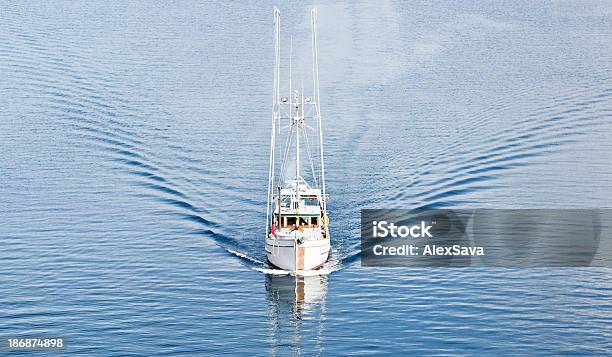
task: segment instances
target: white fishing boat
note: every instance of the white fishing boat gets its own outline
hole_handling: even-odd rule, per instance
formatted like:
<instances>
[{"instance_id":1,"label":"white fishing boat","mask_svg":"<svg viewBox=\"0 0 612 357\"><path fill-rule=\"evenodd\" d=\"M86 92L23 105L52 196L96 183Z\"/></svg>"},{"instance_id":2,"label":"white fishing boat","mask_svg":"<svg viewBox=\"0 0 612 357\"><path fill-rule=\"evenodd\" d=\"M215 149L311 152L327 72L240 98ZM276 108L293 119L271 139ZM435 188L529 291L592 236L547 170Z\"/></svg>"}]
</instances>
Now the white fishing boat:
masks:
<instances>
[{"instance_id":1,"label":"white fishing boat","mask_svg":"<svg viewBox=\"0 0 612 357\"><path fill-rule=\"evenodd\" d=\"M280 73L280 11L275 7L274 12L275 34L275 52L272 126L266 222L266 237L265 248L268 260L273 265L281 269L291 271L311 270L320 268L328 259L330 248L329 219L327 213L327 198L325 190L325 176L323 156L323 136L320 110L316 10L312 10L310 15L312 60L312 93L306 97L303 92L294 89L292 84L291 49L289 57L288 89L289 96L281 96ZM301 171L305 161L309 164L310 170ZM278 139L282 139L285 145L279 145Z\"/></svg>"}]
</instances>

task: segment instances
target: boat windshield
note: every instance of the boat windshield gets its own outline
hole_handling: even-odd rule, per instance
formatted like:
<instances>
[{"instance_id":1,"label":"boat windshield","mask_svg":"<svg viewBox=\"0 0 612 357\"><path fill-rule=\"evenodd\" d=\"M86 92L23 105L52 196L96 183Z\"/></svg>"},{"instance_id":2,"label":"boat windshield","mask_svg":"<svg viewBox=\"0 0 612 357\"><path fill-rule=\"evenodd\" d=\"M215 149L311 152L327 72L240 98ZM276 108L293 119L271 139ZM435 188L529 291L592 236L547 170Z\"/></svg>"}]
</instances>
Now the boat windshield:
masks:
<instances>
[{"instance_id":1,"label":"boat windshield","mask_svg":"<svg viewBox=\"0 0 612 357\"><path fill-rule=\"evenodd\" d=\"M305 199L305 205L308 206L319 206L319 202L317 198L315 197L309 197Z\"/></svg>"},{"instance_id":2,"label":"boat windshield","mask_svg":"<svg viewBox=\"0 0 612 357\"><path fill-rule=\"evenodd\" d=\"M319 217L313 216L315 217L309 216L283 216L279 226L278 217L279 216L275 215L275 224L280 228L289 228L290 230L294 230L300 228L317 228L319 224Z\"/></svg>"}]
</instances>

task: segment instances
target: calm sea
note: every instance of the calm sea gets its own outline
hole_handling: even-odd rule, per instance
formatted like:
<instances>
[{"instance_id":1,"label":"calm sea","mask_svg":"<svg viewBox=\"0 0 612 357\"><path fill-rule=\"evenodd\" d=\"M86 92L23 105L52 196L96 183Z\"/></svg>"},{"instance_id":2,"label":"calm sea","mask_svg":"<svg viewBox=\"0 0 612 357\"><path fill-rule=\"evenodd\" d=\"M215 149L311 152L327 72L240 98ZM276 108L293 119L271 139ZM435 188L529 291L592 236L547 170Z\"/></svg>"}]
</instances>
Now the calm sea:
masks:
<instances>
[{"instance_id":1,"label":"calm sea","mask_svg":"<svg viewBox=\"0 0 612 357\"><path fill-rule=\"evenodd\" d=\"M263 240L268 163L273 55L272 3L73 1L0 3L0 336L64 336L69 343L65 353L87 356L170 355L367 355L388 353L426 355L519 355L610 354L612 350L612 280L609 269L399 269L361 268L358 257L360 208L591 208L612 206L612 5L608 2L496 2L380 1L318 4L321 90L333 252L324 274L298 278L267 274ZM308 13L311 3L281 3L284 55L292 33L296 69L308 54Z\"/></svg>"}]
</instances>

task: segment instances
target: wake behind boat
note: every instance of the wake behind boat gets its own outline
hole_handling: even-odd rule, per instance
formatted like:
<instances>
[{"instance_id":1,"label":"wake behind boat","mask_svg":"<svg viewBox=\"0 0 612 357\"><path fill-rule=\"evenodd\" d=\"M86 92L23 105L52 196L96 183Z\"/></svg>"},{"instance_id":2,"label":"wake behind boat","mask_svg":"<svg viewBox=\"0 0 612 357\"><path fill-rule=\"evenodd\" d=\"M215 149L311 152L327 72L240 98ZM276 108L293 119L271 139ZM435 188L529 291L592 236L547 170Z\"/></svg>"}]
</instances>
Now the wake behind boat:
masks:
<instances>
[{"instance_id":1,"label":"wake behind boat","mask_svg":"<svg viewBox=\"0 0 612 357\"><path fill-rule=\"evenodd\" d=\"M280 81L280 12L275 6L274 11L275 33L275 53L272 125L266 223L266 237L265 248L268 260L273 265L284 270L293 271L318 269L327 261L330 249L330 237L328 223L323 154L323 137L320 112L316 14L315 8L311 12L312 80L312 95L308 96L292 87L291 54L289 58L289 79L288 88L289 96L281 96ZM302 173L301 166L304 156L310 165L310 170ZM284 145L277 145L277 138L284 139ZM316 145L312 145L310 141L314 136ZM275 164L280 156L280 165Z\"/></svg>"}]
</instances>

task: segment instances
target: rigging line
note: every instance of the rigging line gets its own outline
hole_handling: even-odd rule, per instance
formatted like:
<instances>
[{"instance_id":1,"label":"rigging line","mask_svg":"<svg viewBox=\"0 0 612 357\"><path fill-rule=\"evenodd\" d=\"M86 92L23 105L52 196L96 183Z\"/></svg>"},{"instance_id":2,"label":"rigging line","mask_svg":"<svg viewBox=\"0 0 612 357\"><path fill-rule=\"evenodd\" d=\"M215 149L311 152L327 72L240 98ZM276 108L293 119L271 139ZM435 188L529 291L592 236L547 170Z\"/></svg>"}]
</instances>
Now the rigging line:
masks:
<instances>
[{"instance_id":1,"label":"rigging line","mask_svg":"<svg viewBox=\"0 0 612 357\"><path fill-rule=\"evenodd\" d=\"M315 159L320 160L321 154L320 150L319 145L313 145L315 146L315 150L313 150L314 155ZM317 175L314 179L318 178L318 182L322 182L321 169L320 165L315 168ZM318 131L314 128L312 128L314 134L313 136L318 143L319 139L319 135ZM318 120L316 116L316 113L313 114L313 119L315 120L315 124L314 125L316 126ZM312 109L313 113L315 110L313 107Z\"/></svg>"},{"instance_id":2,"label":"rigging line","mask_svg":"<svg viewBox=\"0 0 612 357\"><path fill-rule=\"evenodd\" d=\"M282 162L281 173L282 180L284 183L285 179L285 170L288 156L290 147L292 142L293 132L294 128L292 127L288 134L287 141L287 142L285 146L285 151Z\"/></svg>"},{"instance_id":3,"label":"rigging line","mask_svg":"<svg viewBox=\"0 0 612 357\"><path fill-rule=\"evenodd\" d=\"M306 149L310 165L315 187L318 187L317 177L316 177L313 159L312 158L310 146L310 141L306 130L302 130L305 138L306 145Z\"/></svg>"},{"instance_id":4,"label":"rigging line","mask_svg":"<svg viewBox=\"0 0 612 357\"><path fill-rule=\"evenodd\" d=\"M284 169L287 155L288 155L287 151L291 141L290 141L292 137L292 127L288 127L287 134L288 132L287 137L285 141L285 145L283 147L279 147L279 155L284 147L285 151L282 157L283 157L282 161L281 162L281 175L284 182Z\"/></svg>"}]
</instances>

